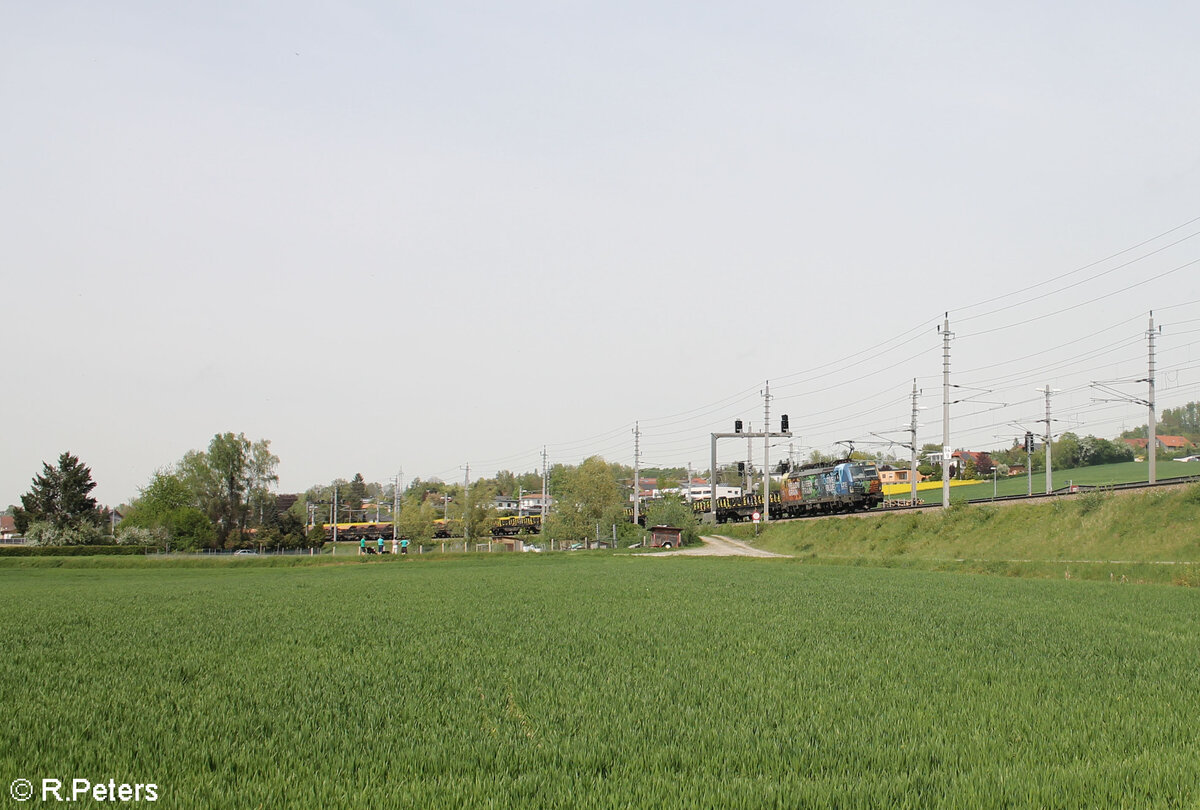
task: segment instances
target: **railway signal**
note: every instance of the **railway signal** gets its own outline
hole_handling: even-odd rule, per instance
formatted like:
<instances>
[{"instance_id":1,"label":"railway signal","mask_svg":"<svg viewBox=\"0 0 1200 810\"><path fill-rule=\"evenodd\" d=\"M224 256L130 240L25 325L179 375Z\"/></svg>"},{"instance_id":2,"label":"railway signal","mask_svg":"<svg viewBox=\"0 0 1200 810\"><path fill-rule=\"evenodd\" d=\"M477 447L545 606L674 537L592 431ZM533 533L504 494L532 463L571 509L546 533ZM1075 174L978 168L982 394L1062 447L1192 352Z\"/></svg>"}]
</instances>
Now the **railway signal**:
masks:
<instances>
[{"instance_id":1,"label":"railway signal","mask_svg":"<svg viewBox=\"0 0 1200 810\"><path fill-rule=\"evenodd\" d=\"M711 442L710 485L709 511L711 522L716 523L716 506L718 498L718 488L716 472L718 468L716 447L718 438L742 438L746 439L759 438L767 439L778 438L791 438L791 432L787 429L788 425L785 417L781 422L782 432L773 432L769 430L760 432L743 432L743 420L735 420L733 433L718 432L710 434ZM745 462L738 462L738 469L740 474L745 472ZM766 488L765 496L769 499L769 482ZM764 470L770 469L764 465Z\"/></svg>"}]
</instances>

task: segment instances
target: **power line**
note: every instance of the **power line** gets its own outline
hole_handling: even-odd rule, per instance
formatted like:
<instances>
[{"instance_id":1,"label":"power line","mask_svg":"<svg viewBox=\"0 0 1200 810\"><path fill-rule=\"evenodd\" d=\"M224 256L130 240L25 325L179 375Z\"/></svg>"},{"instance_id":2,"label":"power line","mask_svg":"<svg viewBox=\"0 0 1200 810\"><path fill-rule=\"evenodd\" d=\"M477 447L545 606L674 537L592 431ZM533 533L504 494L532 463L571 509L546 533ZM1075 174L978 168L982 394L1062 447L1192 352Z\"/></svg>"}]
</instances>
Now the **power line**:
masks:
<instances>
[{"instance_id":1,"label":"power line","mask_svg":"<svg viewBox=\"0 0 1200 810\"><path fill-rule=\"evenodd\" d=\"M964 321L976 319L1045 299L1086 283L1089 283L1119 270L1123 269L1143 260L1200 235L1199 231L1188 236L1099 273L1048 292L1028 299L1010 304L976 315L960 318ZM1049 282L1042 282L1039 286Z\"/></svg>"},{"instance_id":2,"label":"power line","mask_svg":"<svg viewBox=\"0 0 1200 810\"><path fill-rule=\"evenodd\" d=\"M1119 289L1061 309L1021 321L1008 324L1002 326L967 334L961 337L976 337L1025 325L1073 310L1114 296L1163 278L1179 271L1200 263L1200 259L1195 259L1154 276Z\"/></svg>"},{"instance_id":3,"label":"power line","mask_svg":"<svg viewBox=\"0 0 1200 810\"><path fill-rule=\"evenodd\" d=\"M1020 295L1029 291L1055 282L1109 261L1160 239L1168 235L1200 221L1200 217L1196 217L1159 234L1101 259L1092 262L1081 267L1013 292L1007 293L977 302L973 304L958 308L958 311L968 310L1016 295ZM991 314L991 312L978 315L961 317L959 320L965 321ZM1192 238L1198 234L1193 234L1180 241Z\"/></svg>"}]
</instances>

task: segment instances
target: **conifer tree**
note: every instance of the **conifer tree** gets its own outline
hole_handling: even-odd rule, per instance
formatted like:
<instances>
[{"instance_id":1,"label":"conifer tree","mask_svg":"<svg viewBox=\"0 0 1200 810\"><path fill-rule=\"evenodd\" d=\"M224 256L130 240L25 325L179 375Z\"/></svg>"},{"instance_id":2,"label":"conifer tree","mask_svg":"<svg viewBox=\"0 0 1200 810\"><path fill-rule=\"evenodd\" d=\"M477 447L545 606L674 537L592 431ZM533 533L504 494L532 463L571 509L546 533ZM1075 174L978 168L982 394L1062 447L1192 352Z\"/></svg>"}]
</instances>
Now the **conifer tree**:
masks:
<instances>
[{"instance_id":1,"label":"conifer tree","mask_svg":"<svg viewBox=\"0 0 1200 810\"><path fill-rule=\"evenodd\" d=\"M41 522L51 523L56 529L75 528L84 524L99 525L101 516L97 510L97 501L89 495L96 485L92 478L90 468L82 464L77 457L65 451L59 457L57 467L44 462L42 473L34 477L30 491L21 496L22 508L13 511L18 530L24 534L30 523Z\"/></svg>"}]
</instances>

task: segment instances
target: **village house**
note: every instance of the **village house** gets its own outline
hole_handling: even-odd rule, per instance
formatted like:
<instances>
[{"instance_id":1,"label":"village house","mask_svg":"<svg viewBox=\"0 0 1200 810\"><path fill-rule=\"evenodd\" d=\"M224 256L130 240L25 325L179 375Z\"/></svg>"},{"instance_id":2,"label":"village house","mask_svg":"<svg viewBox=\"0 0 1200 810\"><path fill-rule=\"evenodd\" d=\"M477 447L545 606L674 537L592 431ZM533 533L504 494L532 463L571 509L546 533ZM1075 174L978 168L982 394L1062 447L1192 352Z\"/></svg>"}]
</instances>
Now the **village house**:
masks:
<instances>
[{"instance_id":1,"label":"village house","mask_svg":"<svg viewBox=\"0 0 1200 810\"><path fill-rule=\"evenodd\" d=\"M528 516L541 513L543 502L548 510L554 504L554 499L547 495L544 500L540 492L522 493L519 500L519 515L524 516Z\"/></svg>"},{"instance_id":2,"label":"village house","mask_svg":"<svg viewBox=\"0 0 1200 810\"><path fill-rule=\"evenodd\" d=\"M1157 446L1162 452L1175 453L1184 452L1194 447L1194 444L1185 437L1174 435L1156 435Z\"/></svg>"},{"instance_id":3,"label":"village house","mask_svg":"<svg viewBox=\"0 0 1200 810\"><path fill-rule=\"evenodd\" d=\"M1156 435L1156 446L1160 452L1173 453L1182 453L1194 448L1195 444L1185 437L1176 435ZM1120 439L1126 444L1131 447L1139 454L1144 454L1148 444L1148 439L1140 437Z\"/></svg>"},{"instance_id":4,"label":"village house","mask_svg":"<svg viewBox=\"0 0 1200 810\"><path fill-rule=\"evenodd\" d=\"M16 526L14 515L0 515L0 542L6 543L10 543L15 541L20 542Z\"/></svg>"},{"instance_id":5,"label":"village house","mask_svg":"<svg viewBox=\"0 0 1200 810\"><path fill-rule=\"evenodd\" d=\"M878 467L878 473L882 484L909 484L913 479L913 471L910 469L898 469L888 466ZM915 476L918 483L927 479L927 476L923 476L918 471Z\"/></svg>"}]
</instances>

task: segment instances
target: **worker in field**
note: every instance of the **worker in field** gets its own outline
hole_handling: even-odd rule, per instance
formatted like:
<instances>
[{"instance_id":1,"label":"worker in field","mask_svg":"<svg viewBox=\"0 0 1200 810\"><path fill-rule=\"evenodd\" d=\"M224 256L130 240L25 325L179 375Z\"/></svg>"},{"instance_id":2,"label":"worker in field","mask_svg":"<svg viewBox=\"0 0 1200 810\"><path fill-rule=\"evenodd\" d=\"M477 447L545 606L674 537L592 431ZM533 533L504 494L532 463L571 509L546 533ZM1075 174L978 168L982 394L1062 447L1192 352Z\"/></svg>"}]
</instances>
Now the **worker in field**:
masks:
<instances>
[{"instance_id":1,"label":"worker in field","mask_svg":"<svg viewBox=\"0 0 1200 810\"><path fill-rule=\"evenodd\" d=\"M406 538L401 541L401 553L407 555L409 540Z\"/></svg>"},{"instance_id":2,"label":"worker in field","mask_svg":"<svg viewBox=\"0 0 1200 810\"><path fill-rule=\"evenodd\" d=\"M378 554L383 555L384 553L384 541L381 535L378 539Z\"/></svg>"},{"instance_id":3,"label":"worker in field","mask_svg":"<svg viewBox=\"0 0 1200 810\"><path fill-rule=\"evenodd\" d=\"M366 544L365 537L360 538L360 542L359 555L366 555Z\"/></svg>"},{"instance_id":4,"label":"worker in field","mask_svg":"<svg viewBox=\"0 0 1200 810\"><path fill-rule=\"evenodd\" d=\"M396 537L392 537L392 554L395 555L398 553L398 541Z\"/></svg>"}]
</instances>

